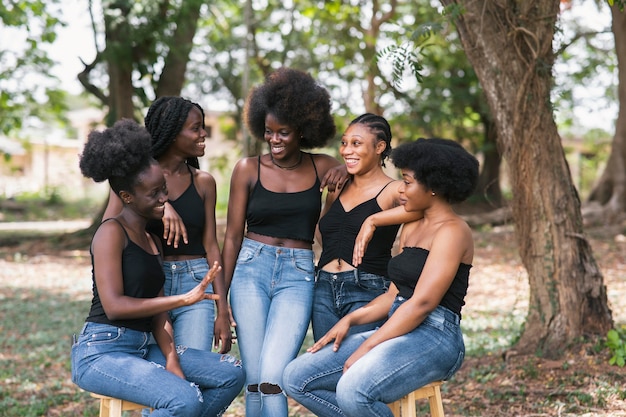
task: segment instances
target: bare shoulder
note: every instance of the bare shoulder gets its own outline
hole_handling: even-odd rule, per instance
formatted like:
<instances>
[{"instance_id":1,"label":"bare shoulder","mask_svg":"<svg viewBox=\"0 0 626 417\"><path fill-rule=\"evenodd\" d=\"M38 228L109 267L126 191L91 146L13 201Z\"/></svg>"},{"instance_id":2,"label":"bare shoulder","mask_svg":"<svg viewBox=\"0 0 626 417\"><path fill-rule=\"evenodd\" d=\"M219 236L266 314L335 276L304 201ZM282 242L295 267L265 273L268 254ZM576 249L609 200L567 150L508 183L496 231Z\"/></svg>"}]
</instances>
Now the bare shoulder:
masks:
<instances>
[{"instance_id":1,"label":"bare shoulder","mask_svg":"<svg viewBox=\"0 0 626 417\"><path fill-rule=\"evenodd\" d=\"M325 154L310 154L312 157L318 171L324 173L328 170L341 164L337 159L329 155Z\"/></svg>"}]
</instances>

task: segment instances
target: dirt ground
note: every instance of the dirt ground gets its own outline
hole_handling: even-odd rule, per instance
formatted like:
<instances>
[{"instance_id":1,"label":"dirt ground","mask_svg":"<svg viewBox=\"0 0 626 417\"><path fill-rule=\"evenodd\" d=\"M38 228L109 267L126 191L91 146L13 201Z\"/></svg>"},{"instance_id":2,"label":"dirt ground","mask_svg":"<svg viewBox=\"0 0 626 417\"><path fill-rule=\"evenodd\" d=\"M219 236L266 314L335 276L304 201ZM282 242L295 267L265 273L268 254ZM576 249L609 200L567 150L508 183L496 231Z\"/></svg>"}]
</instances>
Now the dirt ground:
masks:
<instances>
[{"instance_id":1,"label":"dirt ground","mask_svg":"<svg viewBox=\"0 0 626 417\"><path fill-rule=\"evenodd\" d=\"M468 357L458 374L442 388L446 417L467 416L626 416L626 369L608 365L609 353L601 340L585 341L569 349L561 359L553 361L530 355L519 355L512 349L504 349L478 356ZM464 317L483 317L494 320L494 327L499 323L524 316L528 305L528 286L526 274L517 254L513 232L509 226L476 233L476 252L466 304L463 310ZM46 240L3 247L0 240L0 286L35 286L85 299L87 305L90 294L90 269L88 253L83 250L55 250L51 242ZM596 228L587 231L596 259L602 271L614 320L617 326L626 324L626 225L611 228ZM239 402L233 404L225 416L231 417L244 416L243 405ZM292 402L290 415L309 416L308 412ZM62 408L48 412L48 416L63 416Z\"/></svg>"}]
</instances>

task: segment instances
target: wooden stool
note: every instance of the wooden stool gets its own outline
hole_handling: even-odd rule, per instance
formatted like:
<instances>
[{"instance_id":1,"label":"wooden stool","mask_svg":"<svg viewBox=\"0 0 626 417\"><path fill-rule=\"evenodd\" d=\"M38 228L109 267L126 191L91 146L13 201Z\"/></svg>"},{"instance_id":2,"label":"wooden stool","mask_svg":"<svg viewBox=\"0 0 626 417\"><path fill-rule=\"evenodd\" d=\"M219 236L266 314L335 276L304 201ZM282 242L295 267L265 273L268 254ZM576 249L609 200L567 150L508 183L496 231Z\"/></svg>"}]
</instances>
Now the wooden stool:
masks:
<instances>
[{"instance_id":1,"label":"wooden stool","mask_svg":"<svg viewBox=\"0 0 626 417\"><path fill-rule=\"evenodd\" d=\"M428 398L430 407L430 411L431 417L444 417L443 405L440 390L443 381L437 381L426 385L408 394L402 398L388 405L392 411L395 417L416 417L416 400L419 399Z\"/></svg>"},{"instance_id":2,"label":"wooden stool","mask_svg":"<svg viewBox=\"0 0 626 417\"><path fill-rule=\"evenodd\" d=\"M143 405L139 404L128 401L115 398L93 393L89 393L93 398L100 399L100 410L99 417L121 417L123 411L139 410L150 407Z\"/></svg>"}]
</instances>

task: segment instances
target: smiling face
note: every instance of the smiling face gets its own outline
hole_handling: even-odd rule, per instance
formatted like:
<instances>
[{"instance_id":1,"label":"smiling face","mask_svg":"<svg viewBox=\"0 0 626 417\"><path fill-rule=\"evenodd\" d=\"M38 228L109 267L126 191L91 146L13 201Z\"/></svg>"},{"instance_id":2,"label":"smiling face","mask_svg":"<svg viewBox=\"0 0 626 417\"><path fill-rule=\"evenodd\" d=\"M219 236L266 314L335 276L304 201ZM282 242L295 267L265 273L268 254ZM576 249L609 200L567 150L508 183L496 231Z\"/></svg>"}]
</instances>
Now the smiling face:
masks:
<instances>
[{"instance_id":1,"label":"smiling face","mask_svg":"<svg viewBox=\"0 0 626 417\"><path fill-rule=\"evenodd\" d=\"M272 157L278 161L285 161L299 153L300 149L299 141L297 138L297 132L290 126L279 122L277 118L272 114L268 113L265 120L265 125L264 140L268 143Z\"/></svg>"},{"instance_id":2,"label":"smiling face","mask_svg":"<svg viewBox=\"0 0 626 417\"><path fill-rule=\"evenodd\" d=\"M400 194L400 202L404 207L406 211L419 211L423 210L427 207L429 202L432 197L432 191L428 189L422 184L415 179L413 170L402 169L402 182L399 187L398 191Z\"/></svg>"},{"instance_id":3,"label":"smiling face","mask_svg":"<svg viewBox=\"0 0 626 417\"><path fill-rule=\"evenodd\" d=\"M369 127L363 124L353 124L347 129L342 138L339 151L345 161L348 173L354 175L363 172L367 172L381 164L381 155L385 148L386 144L382 141L378 141Z\"/></svg>"},{"instance_id":4,"label":"smiling face","mask_svg":"<svg viewBox=\"0 0 626 417\"><path fill-rule=\"evenodd\" d=\"M165 178L162 170L158 163L154 162L149 167L139 174L136 184L132 193L122 191L120 194L121 199L126 202L131 209L141 216L147 219L161 219L164 214L164 205L167 200L167 191Z\"/></svg>"},{"instance_id":5,"label":"smiling face","mask_svg":"<svg viewBox=\"0 0 626 417\"><path fill-rule=\"evenodd\" d=\"M174 146L187 157L199 157L204 156L205 150L205 141L207 134L206 130L204 128L204 123L201 112L197 107L193 106L189 112L186 120L181 130L173 143Z\"/></svg>"}]
</instances>

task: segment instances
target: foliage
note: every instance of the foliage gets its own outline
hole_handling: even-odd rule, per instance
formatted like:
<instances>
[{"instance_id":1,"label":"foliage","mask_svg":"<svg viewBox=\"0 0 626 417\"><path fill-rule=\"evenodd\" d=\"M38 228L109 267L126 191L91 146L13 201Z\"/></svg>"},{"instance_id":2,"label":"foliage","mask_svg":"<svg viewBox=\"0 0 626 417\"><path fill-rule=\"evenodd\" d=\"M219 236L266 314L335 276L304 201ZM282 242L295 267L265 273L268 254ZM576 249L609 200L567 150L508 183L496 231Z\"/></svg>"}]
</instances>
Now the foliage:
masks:
<instances>
[{"instance_id":1,"label":"foliage","mask_svg":"<svg viewBox=\"0 0 626 417\"><path fill-rule=\"evenodd\" d=\"M609 360L610 365L616 365L623 368L626 364L626 327L622 327L621 329L612 329L608 331L606 345L610 350L613 356Z\"/></svg>"},{"instance_id":2,"label":"foliage","mask_svg":"<svg viewBox=\"0 0 626 417\"><path fill-rule=\"evenodd\" d=\"M101 202L90 198L74 200L69 200L63 197L57 188L41 192L27 192L16 195L9 199L0 196L0 207L2 214L0 220L5 222L26 221L39 221L64 219L66 220L91 218Z\"/></svg>"},{"instance_id":3,"label":"foliage","mask_svg":"<svg viewBox=\"0 0 626 417\"><path fill-rule=\"evenodd\" d=\"M0 17L3 27L0 31L0 36L6 40L11 39L10 47L0 50L0 133L7 135L17 133L35 117L48 122L58 120L65 122L64 113L66 109L64 92L58 89L58 79L49 72L56 63L49 58L45 48L56 40L56 31L63 23L60 19L59 0L32 0L16 2L1 2L0 7Z\"/></svg>"}]
</instances>

